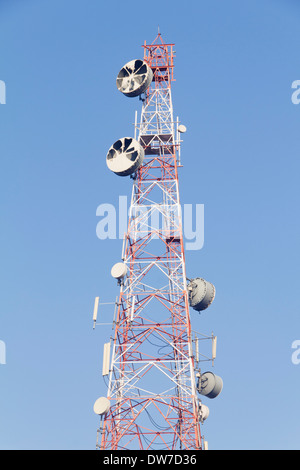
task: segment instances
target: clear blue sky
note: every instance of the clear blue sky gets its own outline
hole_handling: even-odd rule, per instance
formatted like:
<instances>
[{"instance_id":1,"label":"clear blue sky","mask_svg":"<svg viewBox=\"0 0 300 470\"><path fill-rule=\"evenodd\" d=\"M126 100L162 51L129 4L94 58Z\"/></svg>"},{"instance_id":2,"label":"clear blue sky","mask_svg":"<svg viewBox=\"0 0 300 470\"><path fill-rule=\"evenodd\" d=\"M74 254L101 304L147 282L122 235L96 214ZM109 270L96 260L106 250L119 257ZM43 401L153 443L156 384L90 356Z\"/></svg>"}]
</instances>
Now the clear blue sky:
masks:
<instances>
[{"instance_id":1,"label":"clear blue sky","mask_svg":"<svg viewBox=\"0 0 300 470\"><path fill-rule=\"evenodd\" d=\"M95 449L98 420L92 409L94 401L106 393L101 374L102 346L111 333L110 327L92 330L93 301L97 294L106 302L115 300L117 288L110 275L111 266L121 255L120 240L100 241L96 236L96 209L102 202L117 204L118 196L131 194L131 180L117 177L106 169L105 156L110 145L121 136L132 135L135 109L141 110L139 101L125 98L116 89L115 78L121 66L130 59L141 57L143 40L150 42L155 38L158 25L165 41L175 43L177 53L173 94L174 112L188 128L182 149L183 168L180 172L180 194L182 203L205 204L205 244L201 251L186 253L188 276L202 276L215 284L218 293L213 305L201 315L191 312L194 329L209 334L213 331L218 337L218 353L214 371L223 377L224 389L219 397L208 403L210 415L202 430L212 449L300 449L300 415L299 404L300 366L291 363L292 341L300 339L299 254L299 201L300 107L291 103L291 82L300 79L300 6L297 0L219 0L130 2L90 0L39 1L35 0L0 0L0 79L6 82L6 105L0 105L1 207L1 259L0 338L7 347L7 363L0 366L0 449ZM110 319L112 311L103 307L102 320Z\"/></svg>"}]
</instances>

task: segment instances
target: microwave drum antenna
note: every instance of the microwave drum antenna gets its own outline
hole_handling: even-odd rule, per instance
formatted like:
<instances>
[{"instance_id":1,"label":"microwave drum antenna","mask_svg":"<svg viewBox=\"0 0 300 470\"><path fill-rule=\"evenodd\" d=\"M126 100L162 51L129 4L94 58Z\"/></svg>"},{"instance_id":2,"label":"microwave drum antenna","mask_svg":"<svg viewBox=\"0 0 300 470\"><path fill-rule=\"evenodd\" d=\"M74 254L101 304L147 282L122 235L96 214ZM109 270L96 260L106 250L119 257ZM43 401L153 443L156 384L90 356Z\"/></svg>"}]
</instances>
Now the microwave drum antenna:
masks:
<instances>
[{"instance_id":1,"label":"microwave drum antenna","mask_svg":"<svg viewBox=\"0 0 300 470\"><path fill-rule=\"evenodd\" d=\"M209 307L213 301L215 296L215 289L214 285L207 281L201 278L196 278L191 280L188 286L189 297L189 301L190 305L194 310L198 311L202 311Z\"/></svg>"},{"instance_id":2,"label":"microwave drum antenna","mask_svg":"<svg viewBox=\"0 0 300 470\"><path fill-rule=\"evenodd\" d=\"M197 387L200 394L212 399L217 397L221 392L223 387L223 383L222 378L210 372L204 372L199 379Z\"/></svg>"},{"instance_id":3,"label":"microwave drum antenna","mask_svg":"<svg viewBox=\"0 0 300 470\"><path fill-rule=\"evenodd\" d=\"M147 63L142 60L133 60L125 64L120 71L117 77L116 82L118 90L122 92L126 96L131 97L135 97L140 95L145 92L151 83L153 79L153 74L152 70Z\"/></svg>"},{"instance_id":4,"label":"microwave drum antenna","mask_svg":"<svg viewBox=\"0 0 300 470\"><path fill-rule=\"evenodd\" d=\"M107 154L106 160L108 168L116 174L120 176L126 176L130 175L136 171L140 167L143 162L144 156L144 150L142 146L134 139L130 137L125 137L116 141L110 148Z\"/></svg>"}]
</instances>

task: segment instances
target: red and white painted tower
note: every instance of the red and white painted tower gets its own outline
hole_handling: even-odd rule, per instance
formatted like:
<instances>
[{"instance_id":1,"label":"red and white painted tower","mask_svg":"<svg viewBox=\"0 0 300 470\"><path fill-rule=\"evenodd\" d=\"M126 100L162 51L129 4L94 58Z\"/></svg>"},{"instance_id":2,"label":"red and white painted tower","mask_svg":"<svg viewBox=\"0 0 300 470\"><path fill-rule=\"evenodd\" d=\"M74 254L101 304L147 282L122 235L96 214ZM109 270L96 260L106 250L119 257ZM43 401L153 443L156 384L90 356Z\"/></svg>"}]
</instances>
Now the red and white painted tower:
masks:
<instances>
[{"instance_id":1,"label":"red and white painted tower","mask_svg":"<svg viewBox=\"0 0 300 470\"><path fill-rule=\"evenodd\" d=\"M101 416L97 437L97 448L113 450L134 449L201 450L204 446L201 431L201 423L205 417L205 408L198 396L198 392L211 398L217 395L222 387L217 376L200 375L198 343L192 333L189 311L192 296L197 297L197 279L187 284L178 178L178 165L180 152L181 132L185 132L185 127L174 121L171 92L174 67L174 44L165 44L159 32L153 43L144 45L144 59L132 61L124 66L117 77L117 87L127 96L140 96L142 107L140 120L135 127L135 139L126 137L116 142L109 151L107 157L107 166L119 176L131 175L133 185L127 233L124 238L122 261L113 267L112 274L118 281L120 288L114 325L114 337L104 346L103 374L109 377L107 396L96 400L94 411ZM205 292L199 300L197 310L202 310L210 304L214 296L214 288L210 283L198 278Z\"/></svg>"}]
</instances>

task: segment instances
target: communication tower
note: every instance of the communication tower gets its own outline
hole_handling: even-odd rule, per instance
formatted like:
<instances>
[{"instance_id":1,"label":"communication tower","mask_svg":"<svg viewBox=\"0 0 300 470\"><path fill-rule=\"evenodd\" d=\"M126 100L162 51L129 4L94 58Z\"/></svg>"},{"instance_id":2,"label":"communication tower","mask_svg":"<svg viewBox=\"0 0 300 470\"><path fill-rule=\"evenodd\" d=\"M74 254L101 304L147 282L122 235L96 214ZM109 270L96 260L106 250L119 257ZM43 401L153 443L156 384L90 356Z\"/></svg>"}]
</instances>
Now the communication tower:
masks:
<instances>
[{"instance_id":1,"label":"communication tower","mask_svg":"<svg viewBox=\"0 0 300 470\"><path fill-rule=\"evenodd\" d=\"M141 98L142 106L139 124L136 117L134 137L123 137L116 141L108 151L106 159L108 168L118 176L130 176L133 183L127 232L124 236L122 255L119 262L112 267L111 274L116 280L120 290L115 304L114 335L104 346L102 375L108 378L107 396L96 400L93 411L100 416L100 424L97 433L97 448L113 450L131 449L146 450L199 450L208 447L201 433L202 422L208 417L209 409L198 396L212 398L216 397L222 389L222 379L211 372L201 372L201 361L216 359L216 337L195 334L191 327L189 305L198 312L207 308L214 299L215 289L213 285L201 278L187 279L186 273L181 214L178 185L178 169L180 162L181 134L187 130L178 120L174 121L171 91L171 84L174 79L174 44L166 44L159 33L151 44L143 44L144 54L143 59L132 60L123 66L117 77L117 87L125 96ZM199 347L202 339L212 341L211 357L203 355ZM93 319L96 325L99 300L96 296Z\"/></svg>"}]
</instances>

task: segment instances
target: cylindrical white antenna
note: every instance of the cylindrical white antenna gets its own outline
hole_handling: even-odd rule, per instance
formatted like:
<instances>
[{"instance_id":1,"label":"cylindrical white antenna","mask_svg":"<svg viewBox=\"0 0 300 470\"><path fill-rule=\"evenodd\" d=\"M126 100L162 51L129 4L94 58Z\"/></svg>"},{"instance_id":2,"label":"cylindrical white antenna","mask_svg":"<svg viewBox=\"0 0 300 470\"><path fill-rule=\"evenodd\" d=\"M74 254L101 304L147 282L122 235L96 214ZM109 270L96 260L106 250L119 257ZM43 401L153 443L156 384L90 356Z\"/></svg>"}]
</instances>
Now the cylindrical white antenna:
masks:
<instances>
[{"instance_id":1,"label":"cylindrical white antenna","mask_svg":"<svg viewBox=\"0 0 300 470\"><path fill-rule=\"evenodd\" d=\"M121 258L124 262L125 258L125 252L127 237L126 238L126 233L124 233L123 241L122 250L122 254Z\"/></svg>"},{"instance_id":2,"label":"cylindrical white antenna","mask_svg":"<svg viewBox=\"0 0 300 470\"><path fill-rule=\"evenodd\" d=\"M110 353L110 342L104 344L103 356L103 360L102 375L104 376L109 374Z\"/></svg>"},{"instance_id":3,"label":"cylindrical white antenna","mask_svg":"<svg viewBox=\"0 0 300 470\"><path fill-rule=\"evenodd\" d=\"M99 297L95 297L94 309L93 316L93 329L95 329L95 327L97 319L98 311L99 301Z\"/></svg>"},{"instance_id":4,"label":"cylindrical white antenna","mask_svg":"<svg viewBox=\"0 0 300 470\"><path fill-rule=\"evenodd\" d=\"M214 361L216 357L217 340L217 336L213 336L212 339L212 361Z\"/></svg>"},{"instance_id":5,"label":"cylindrical white antenna","mask_svg":"<svg viewBox=\"0 0 300 470\"><path fill-rule=\"evenodd\" d=\"M116 315L118 304L118 296L116 296L115 304L114 313L113 320L113 324L112 328L114 328Z\"/></svg>"}]
</instances>

